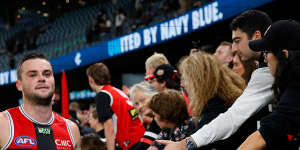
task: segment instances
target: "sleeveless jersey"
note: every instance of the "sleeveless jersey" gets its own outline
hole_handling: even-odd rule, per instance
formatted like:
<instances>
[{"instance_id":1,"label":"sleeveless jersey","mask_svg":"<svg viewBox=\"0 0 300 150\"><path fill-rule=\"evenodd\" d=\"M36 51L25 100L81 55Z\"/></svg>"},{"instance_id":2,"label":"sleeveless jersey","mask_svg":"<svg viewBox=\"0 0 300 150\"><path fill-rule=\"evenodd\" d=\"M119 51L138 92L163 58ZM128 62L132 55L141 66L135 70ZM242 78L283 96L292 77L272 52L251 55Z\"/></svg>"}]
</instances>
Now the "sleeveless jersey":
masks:
<instances>
[{"instance_id":1,"label":"sleeveless jersey","mask_svg":"<svg viewBox=\"0 0 300 150\"><path fill-rule=\"evenodd\" d=\"M29 115L25 113L22 106L18 107L12 108L5 111L9 118L10 134L9 140L5 146L1 149L18 150L23 150L27 149L34 150L73 150L75 145L71 131L64 118L55 113L52 113L52 116L49 122L45 124L40 123L33 119L29 117Z\"/></svg>"},{"instance_id":2,"label":"sleeveless jersey","mask_svg":"<svg viewBox=\"0 0 300 150\"><path fill-rule=\"evenodd\" d=\"M107 93L110 97L110 104L111 108L114 113L112 119L113 119L115 135L116 135L116 143L123 149L127 149L134 145L135 144L140 141L140 140L143 136L145 132L145 129L139 118L135 108L134 107L131 103L126 95L120 90L111 86L112 85L104 85L101 90L103 92Z\"/></svg>"}]
</instances>

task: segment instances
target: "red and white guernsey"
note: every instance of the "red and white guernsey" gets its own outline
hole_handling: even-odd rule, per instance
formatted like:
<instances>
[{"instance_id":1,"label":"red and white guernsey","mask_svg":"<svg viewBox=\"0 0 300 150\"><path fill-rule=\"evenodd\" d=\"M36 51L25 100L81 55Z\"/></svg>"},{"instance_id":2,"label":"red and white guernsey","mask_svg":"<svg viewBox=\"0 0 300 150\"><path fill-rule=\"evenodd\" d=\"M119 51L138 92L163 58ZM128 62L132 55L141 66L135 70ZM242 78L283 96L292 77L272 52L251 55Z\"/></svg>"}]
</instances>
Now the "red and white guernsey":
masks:
<instances>
[{"instance_id":1,"label":"red and white guernsey","mask_svg":"<svg viewBox=\"0 0 300 150\"><path fill-rule=\"evenodd\" d=\"M114 129L116 137L116 142L123 150L129 148L135 144L140 141L140 140L143 136L145 132L145 129L139 118L135 108L134 107L131 103L128 98L123 92L116 88L110 85L104 85L101 90L103 92L107 93L110 97L111 101L110 104L111 108L114 113L113 117L112 117L114 125Z\"/></svg>"},{"instance_id":2,"label":"red and white guernsey","mask_svg":"<svg viewBox=\"0 0 300 150\"><path fill-rule=\"evenodd\" d=\"M75 145L73 137L70 129L67 123L66 124L66 119L62 117L55 113L52 113L52 116L49 122L45 124L40 123L33 119L27 114L24 111L22 106L18 107L12 108L5 111L8 116L9 120L10 132L10 137L8 143L1 149L18 150L24 149L31 150L73 150Z\"/></svg>"}]
</instances>

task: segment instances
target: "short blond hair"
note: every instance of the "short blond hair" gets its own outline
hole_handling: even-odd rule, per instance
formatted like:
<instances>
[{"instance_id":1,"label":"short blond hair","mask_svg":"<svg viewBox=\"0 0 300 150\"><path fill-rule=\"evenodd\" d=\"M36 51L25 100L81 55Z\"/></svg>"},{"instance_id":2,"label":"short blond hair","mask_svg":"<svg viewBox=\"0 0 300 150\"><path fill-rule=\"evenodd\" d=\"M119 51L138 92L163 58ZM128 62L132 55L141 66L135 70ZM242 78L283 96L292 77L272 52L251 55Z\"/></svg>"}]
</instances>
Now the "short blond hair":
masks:
<instances>
[{"instance_id":1,"label":"short blond hair","mask_svg":"<svg viewBox=\"0 0 300 150\"><path fill-rule=\"evenodd\" d=\"M155 53L146 60L145 65L146 68L155 68L155 69L159 66L163 64L170 64L168 60L165 56L164 54L155 52Z\"/></svg>"}]
</instances>

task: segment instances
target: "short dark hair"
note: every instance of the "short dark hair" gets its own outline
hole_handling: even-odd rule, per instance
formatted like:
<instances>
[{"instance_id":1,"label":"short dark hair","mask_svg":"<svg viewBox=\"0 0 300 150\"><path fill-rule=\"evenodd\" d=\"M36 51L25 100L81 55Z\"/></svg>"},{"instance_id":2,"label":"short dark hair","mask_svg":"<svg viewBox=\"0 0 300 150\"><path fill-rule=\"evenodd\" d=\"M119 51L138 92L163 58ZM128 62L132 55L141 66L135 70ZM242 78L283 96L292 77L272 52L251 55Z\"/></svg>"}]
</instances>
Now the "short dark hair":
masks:
<instances>
[{"instance_id":1,"label":"short dark hair","mask_svg":"<svg viewBox=\"0 0 300 150\"><path fill-rule=\"evenodd\" d=\"M88 134L84 136L83 136L81 140L81 149L84 150L105 150L106 148L106 146L104 142L102 142L98 136L94 134Z\"/></svg>"},{"instance_id":2,"label":"short dark hair","mask_svg":"<svg viewBox=\"0 0 300 150\"><path fill-rule=\"evenodd\" d=\"M21 61L19 63L17 67L17 76L18 80L22 80L21 73L22 75L22 66L25 61L32 59L43 59L48 61L49 63L49 61L48 57L43 54L39 53L30 53L26 55L25 55Z\"/></svg>"},{"instance_id":3,"label":"short dark hair","mask_svg":"<svg viewBox=\"0 0 300 150\"><path fill-rule=\"evenodd\" d=\"M234 18L230 25L231 30L235 30L239 29L247 34L249 40L252 36L253 36L254 32L258 30L263 34L271 24L272 22L271 18L264 12L257 10L249 10Z\"/></svg>"},{"instance_id":4,"label":"short dark hair","mask_svg":"<svg viewBox=\"0 0 300 150\"><path fill-rule=\"evenodd\" d=\"M97 85L103 85L110 84L111 78L110 73L108 68L105 64L101 63L96 63L92 65L87 69L87 76L88 76L92 77Z\"/></svg>"},{"instance_id":5,"label":"short dark hair","mask_svg":"<svg viewBox=\"0 0 300 150\"><path fill-rule=\"evenodd\" d=\"M154 112L160 116L160 119L169 121L177 124L182 123L189 118L189 116L186 103L184 98L179 91L174 90L172 89L167 89L169 90L165 90L153 96L148 104L150 109Z\"/></svg>"}]
</instances>

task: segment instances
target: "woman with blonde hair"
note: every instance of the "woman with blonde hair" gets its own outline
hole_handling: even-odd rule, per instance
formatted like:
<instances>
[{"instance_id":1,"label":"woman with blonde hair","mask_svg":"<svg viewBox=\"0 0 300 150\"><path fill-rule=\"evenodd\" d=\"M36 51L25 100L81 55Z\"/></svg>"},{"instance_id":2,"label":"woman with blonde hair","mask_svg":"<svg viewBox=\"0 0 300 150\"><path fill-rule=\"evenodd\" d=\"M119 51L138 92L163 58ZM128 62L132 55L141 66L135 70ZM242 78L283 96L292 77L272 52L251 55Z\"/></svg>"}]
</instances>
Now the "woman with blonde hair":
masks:
<instances>
[{"instance_id":1,"label":"woman with blonde hair","mask_svg":"<svg viewBox=\"0 0 300 150\"><path fill-rule=\"evenodd\" d=\"M182 59L179 64L179 70L181 74L182 84L187 91L189 96L190 102L190 106L195 117L199 118L198 124L198 128L200 128L211 121L215 118L221 113L225 112L237 98L241 95L243 91L246 86L245 82L241 76L234 72L226 66L221 64L218 59L214 56L210 54L200 51L192 55ZM225 140L216 142L202 148L205 149L235 149L240 145L234 143L239 143L240 133Z\"/></svg>"},{"instance_id":2,"label":"woman with blonde hair","mask_svg":"<svg viewBox=\"0 0 300 150\"><path fill-rule=\"evenodd\" d=\"M190 106L192 107L193 112L196 117L200 117L205 105L209 104L209 100L215 97L219 97L220 99L224 100L226 104L231 104L241 95L243 91L246 86L245 81L241 77L226 66L222 65L214 56L201 51L193 55L185 58L180 62L179 66L179 70L181 74L182 83L188 92L191 102Z\"/></svg>"}]
</instances>

